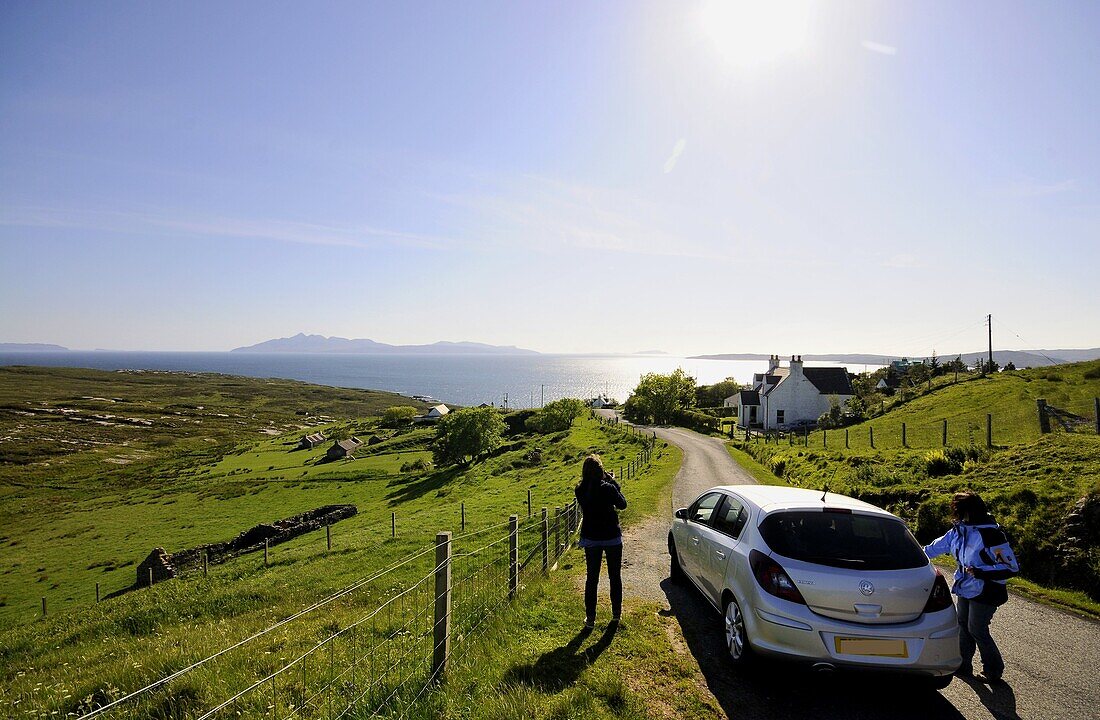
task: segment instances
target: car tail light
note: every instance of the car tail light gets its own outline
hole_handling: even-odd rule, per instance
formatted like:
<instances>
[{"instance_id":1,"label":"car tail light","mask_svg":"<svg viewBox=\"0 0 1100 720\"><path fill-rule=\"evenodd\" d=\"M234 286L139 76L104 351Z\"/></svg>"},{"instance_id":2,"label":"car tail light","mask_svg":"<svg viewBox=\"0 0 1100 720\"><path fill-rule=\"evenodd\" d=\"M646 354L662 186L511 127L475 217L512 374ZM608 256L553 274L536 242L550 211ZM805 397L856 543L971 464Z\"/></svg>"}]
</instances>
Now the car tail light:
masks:
<instances>
[{"instance_id":1,"label":"car tail light","mask_svg":"<svg viewBox=\"0 0 1100 720\"><path fill-rule=\"evenodd\" d=\"M804 599L792 580L782 567L775 561L763 553L755 549L750 552L749 559L754 576L762 588L770 594L783 599L801 604L806 604Z\"/></svg>"},{"instance_id":2,"label":"car tail light","mask_svg":"<svg viewBox=\"0 0 1100 720\"><path fill-rule=\"evenodd\" d=\"M941 571L937 567L936 575L930 595L923 611L924 613L937 612L952 606L952 602L950 590L944 577Z\"/></svg>"}]
</instances>

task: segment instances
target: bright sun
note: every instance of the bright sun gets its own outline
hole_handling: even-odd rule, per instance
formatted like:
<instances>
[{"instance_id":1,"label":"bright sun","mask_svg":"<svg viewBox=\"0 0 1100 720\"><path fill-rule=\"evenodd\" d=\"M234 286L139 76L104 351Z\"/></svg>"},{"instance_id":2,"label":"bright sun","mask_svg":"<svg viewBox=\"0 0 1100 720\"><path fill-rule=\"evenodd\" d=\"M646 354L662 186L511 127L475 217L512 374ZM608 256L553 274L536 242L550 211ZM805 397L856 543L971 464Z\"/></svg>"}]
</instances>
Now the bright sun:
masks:
<instances>
[{"instance_id":1,"label":"bright sun","mask_svg":"<svg viewBox=\"0 0 1100 720\"><path fill-rule=\"evenodd\" d=\"M700 17L705 34L710 37L716 48L731 65L748 66L766 63L782 55L797 51L805 41L809 22L809 3L805 0L708 0L703 6Z\"/></svg>"}]
</instances>

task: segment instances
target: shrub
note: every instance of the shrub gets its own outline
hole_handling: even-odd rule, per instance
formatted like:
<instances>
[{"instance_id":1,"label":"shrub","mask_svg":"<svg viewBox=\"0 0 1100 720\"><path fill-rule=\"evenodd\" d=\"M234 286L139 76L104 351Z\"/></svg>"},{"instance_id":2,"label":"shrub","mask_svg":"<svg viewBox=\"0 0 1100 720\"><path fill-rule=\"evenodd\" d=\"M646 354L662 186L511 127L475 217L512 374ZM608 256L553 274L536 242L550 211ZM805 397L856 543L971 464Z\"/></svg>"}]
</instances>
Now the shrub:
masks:
<instances>
[{"instance_id":1,"label":"shrub","mask_svg":"<svg viewBox=\"0 0 1100 720\"><path fill-rule=\"evenodd\" d=\"M419 458L414 461L407 461L400 466L400 471L404 473L407 472L422 472L430 469L432 464L423 458Z\"/></svg>"},{"instance_id":2,"label":"shrub","mask_svg":"<svg viewBox=\"0 0 1100 720\"><path fill-rule=\"evenodd\" d=\"M542 434L564 431L571 427L575 419L585 411L585 405L581 400L573 398L564 398L548 404L526 420L525 425L529 429Z\"/></svg>"},{"instance_id":3,"label":"shrub","mask_svg":"<svg viewBox=\"0 0 1100 720\"><path fill-rule=\"evenodd\" d=\"M934 450L924 454L924 464L926 473L930 477L939 477L957 474L963 469L963 462L952 456L945 450Z\"/></svg>"},{"instance_id":4,"label":"shrub","mask_svg":"<svg viewBox=\"0 0 1100 720\"><path fill-rule=\"evenodd\" d=\"M418 413L416 408L411 406L393 406L386 409L383 413L382 420L383 424L393 427L409 423Z\"/></svg>"},{"instance_id":5,"label":"shrub","mask_svg":"<svg viewBox=\"0 0 1100 720\"><path fill-rule=\"evenodd\" d=\"M774 456L769 464L770 470L778 477L783 477L786 470L786 459L781 456Z\"/></svg>"}]
</instances>

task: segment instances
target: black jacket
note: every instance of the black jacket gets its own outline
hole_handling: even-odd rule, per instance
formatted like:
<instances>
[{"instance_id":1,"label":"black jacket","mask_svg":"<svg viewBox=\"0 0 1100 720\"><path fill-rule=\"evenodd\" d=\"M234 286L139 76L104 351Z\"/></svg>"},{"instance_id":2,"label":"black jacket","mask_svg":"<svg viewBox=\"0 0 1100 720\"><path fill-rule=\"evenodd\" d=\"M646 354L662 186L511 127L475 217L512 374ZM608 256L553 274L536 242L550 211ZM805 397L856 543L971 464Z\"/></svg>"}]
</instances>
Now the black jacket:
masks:
<instances>
[{"instance_id":1,"label":"black jacket","mask_svg":"<svg viewBox=\"0 0 1100 720\"><path fill-rule=\"evenodd\" d=\"M625 509L628 503L622 494L618 485L609 474L597 485L584 490L581 485L576 488L575 493L583 514L580 532L580 537L591 540L611 540L622 535L619 523L617 509Z\"/></svg>"}]
</instances>

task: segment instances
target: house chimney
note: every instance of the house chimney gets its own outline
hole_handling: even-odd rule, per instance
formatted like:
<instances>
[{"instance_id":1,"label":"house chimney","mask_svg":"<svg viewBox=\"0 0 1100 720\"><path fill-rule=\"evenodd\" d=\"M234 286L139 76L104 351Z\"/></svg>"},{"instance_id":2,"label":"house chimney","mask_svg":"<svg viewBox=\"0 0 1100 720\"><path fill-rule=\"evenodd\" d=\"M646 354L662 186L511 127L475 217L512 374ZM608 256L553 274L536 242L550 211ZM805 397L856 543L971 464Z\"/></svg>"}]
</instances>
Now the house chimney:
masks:
<instances>
[{"instance_id":1,"label":"house chimney","mask_svg":"<svg viewBox=\"0 0 1100 720\"><path fill-rule=\"evenodd\" d=\"M801 354L797 356L792 356L790 364L790 375L794 376L802 374L802 359Z\"/></svg>"},{"instance_id":2,"label":"house chimney","mask_svg":"<svg viewBox=\"0 0 1100 720\"><path fill-rule=\"evenodd\" d=\"M779 367L780 363L779 357L776 353L770 356L767 374L773 374L775 370Z\"/></svg>"}]
</instances>

